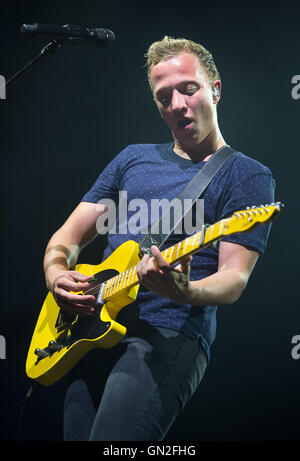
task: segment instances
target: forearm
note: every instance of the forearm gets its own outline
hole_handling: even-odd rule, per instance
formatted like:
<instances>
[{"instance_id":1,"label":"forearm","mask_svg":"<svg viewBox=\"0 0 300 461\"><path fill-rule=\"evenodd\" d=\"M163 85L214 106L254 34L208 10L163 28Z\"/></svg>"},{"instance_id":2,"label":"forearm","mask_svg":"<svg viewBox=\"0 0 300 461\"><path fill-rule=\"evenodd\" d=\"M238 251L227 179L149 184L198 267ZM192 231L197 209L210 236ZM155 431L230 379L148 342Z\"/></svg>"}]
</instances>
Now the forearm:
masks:
<instances>
[{"instance_id":1,"label":"forearm","mask_svg":"<svg viewBox=\"0 0 300 461\"><path fill-rule=\"evenodd\" d=\"M44 269L47 287L51 289L54 279L61 273L69 269L76 264L80 251L80 247L76 245L65 235L61 231L57 231L50 240L47 246L44 257Z\"/></svg>"},{"instance_id":2,"label":"forearm","mask_svg":"<svg viewBox=\"0 0 300 461\"><path fill-rule=\"evenodd\" d=\"M106 208L97 204L81 202L76 208L64 224L51 238L46 249L44 259L44 268L47 286L50 290L54 281L60 273L64 273L76 264L79 255L82 249L92 241L97 236L96 223L99 216L104 213Z\"/></svg>"},{"instance_id":3,"label":"forearm","mask_svg":"<svg viewBox=\"0 0 300 461\"><path fill-rule=\"evenodd\" d=\"M248 279L248 275L236 269L228 269L226 270L217 272L209 277L196 281L191 281L188 294L188 302L193 305L204 306L231 304L238 300L247 284Z\"/></svg>"}]
</instances>

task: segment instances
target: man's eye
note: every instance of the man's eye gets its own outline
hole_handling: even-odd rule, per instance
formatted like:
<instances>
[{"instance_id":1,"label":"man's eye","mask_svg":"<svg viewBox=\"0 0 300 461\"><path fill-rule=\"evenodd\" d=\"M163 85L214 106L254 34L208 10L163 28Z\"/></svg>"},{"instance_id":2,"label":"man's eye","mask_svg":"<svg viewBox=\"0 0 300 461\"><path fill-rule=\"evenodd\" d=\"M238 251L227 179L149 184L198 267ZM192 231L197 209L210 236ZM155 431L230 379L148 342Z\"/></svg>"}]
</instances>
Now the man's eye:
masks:
<instances>
[{"instance_id":1,"label":"man's eye","mask_svg":"<svg viewBox=\"0 0 300 461\"><path fill-rule=\"evenodd\" d=\"M184 92L185 92L185 94L189 95L193 95L197 90L199 88L195 87L188 87L190 88L186 88Z\"/></svg>"},{"instance_id":2,"label":"man's eye","mask_svg":"<svg viewBox=\"0 0 300 461\"><path fill-rule=\"evenodd\" d=\"M170 102L171 98L170 96L166 96L159 98L159 101L164 105L168 104Z\"/></svg>"}]
</instances>

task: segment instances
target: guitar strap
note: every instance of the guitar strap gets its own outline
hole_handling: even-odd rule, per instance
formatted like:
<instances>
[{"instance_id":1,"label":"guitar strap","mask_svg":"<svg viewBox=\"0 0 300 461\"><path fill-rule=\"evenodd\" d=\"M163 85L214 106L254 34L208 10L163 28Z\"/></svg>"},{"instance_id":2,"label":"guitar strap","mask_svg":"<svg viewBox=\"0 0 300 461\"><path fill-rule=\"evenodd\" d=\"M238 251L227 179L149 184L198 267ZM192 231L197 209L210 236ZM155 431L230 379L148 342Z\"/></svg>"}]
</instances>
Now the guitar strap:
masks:
<instances>
[{"instance_id":1,"label":"guitar strap","mask_svg":"<svg viewBox=\"0 0 300 461\"><path fill-rule=\"evenodd\" d=\"M141 241L139 245L140 251L140 256L147 254L151 255L151 246L155 245L159 248L161 248L167 239L172 233L176 227L192 207L195 202L203 193L213 178L229 158L237 152L228 145L226 145L216 151L214 155L209 159L183 190L176 199L172 201L169 207L155 224L151 224L151 230ZM171 213L172 209L174 212L174 203L179 200L181 203L181 216L176 216L176 222L174 217ZM163 228L162 224L165 219L171 220L168 233L163 233ZM189 199L188 207L183 201Z\"/></svg>"}]
</instances>

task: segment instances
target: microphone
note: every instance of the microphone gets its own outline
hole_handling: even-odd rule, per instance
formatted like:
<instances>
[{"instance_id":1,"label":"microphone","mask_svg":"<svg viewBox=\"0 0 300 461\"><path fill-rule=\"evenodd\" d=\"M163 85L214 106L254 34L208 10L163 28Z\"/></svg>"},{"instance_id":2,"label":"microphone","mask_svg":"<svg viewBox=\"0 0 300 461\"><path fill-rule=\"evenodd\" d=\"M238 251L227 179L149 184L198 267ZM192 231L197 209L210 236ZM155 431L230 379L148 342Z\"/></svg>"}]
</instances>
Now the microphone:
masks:
<instances>
[{"instance_id":1,"label":"microphone","mask_svg":"<svg viewBox=\"0 0 300 461\"><path fill-rule=\"evenodd\" d=\"M44 38L64 41L68 43L87 43L96 45L102 47L107 47L112 45L115 40L115 35L111 30L100 28L95 29L82 27L75 25L67 25L61 26L41 24L33 24L23 24L20 28L20 34L27 34L39 38Z\"/></svg>"}]
</instances>

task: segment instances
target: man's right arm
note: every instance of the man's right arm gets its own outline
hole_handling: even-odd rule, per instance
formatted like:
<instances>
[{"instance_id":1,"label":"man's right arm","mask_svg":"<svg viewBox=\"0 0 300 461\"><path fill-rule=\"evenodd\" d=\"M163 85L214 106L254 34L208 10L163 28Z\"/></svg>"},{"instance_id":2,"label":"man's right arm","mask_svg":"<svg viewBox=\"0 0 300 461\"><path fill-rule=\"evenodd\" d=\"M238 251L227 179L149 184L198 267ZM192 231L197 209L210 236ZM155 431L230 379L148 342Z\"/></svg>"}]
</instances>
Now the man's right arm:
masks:
<instances>
[{"instance_id":1,"label":"man's right arm","mask_svg":"<svg viewBox=\"0 0 300 461\"><path fill-rule=\"evenodd\" d=\"M44 268L47 287L52 293L58 305L65 310L69 312L84 315L94 311L95 297L91 295L77 295L70 292L83 291L89 287L88 280L93 276L85 276L77 271L71 271L70 268L75 265L81 250L93 240L97 236L96 223L99 216L105 212L105 206L93 203L81 202L60 229L53 235L48 244L45 252L44 261Z\"/></svg>"}]
</instances>

